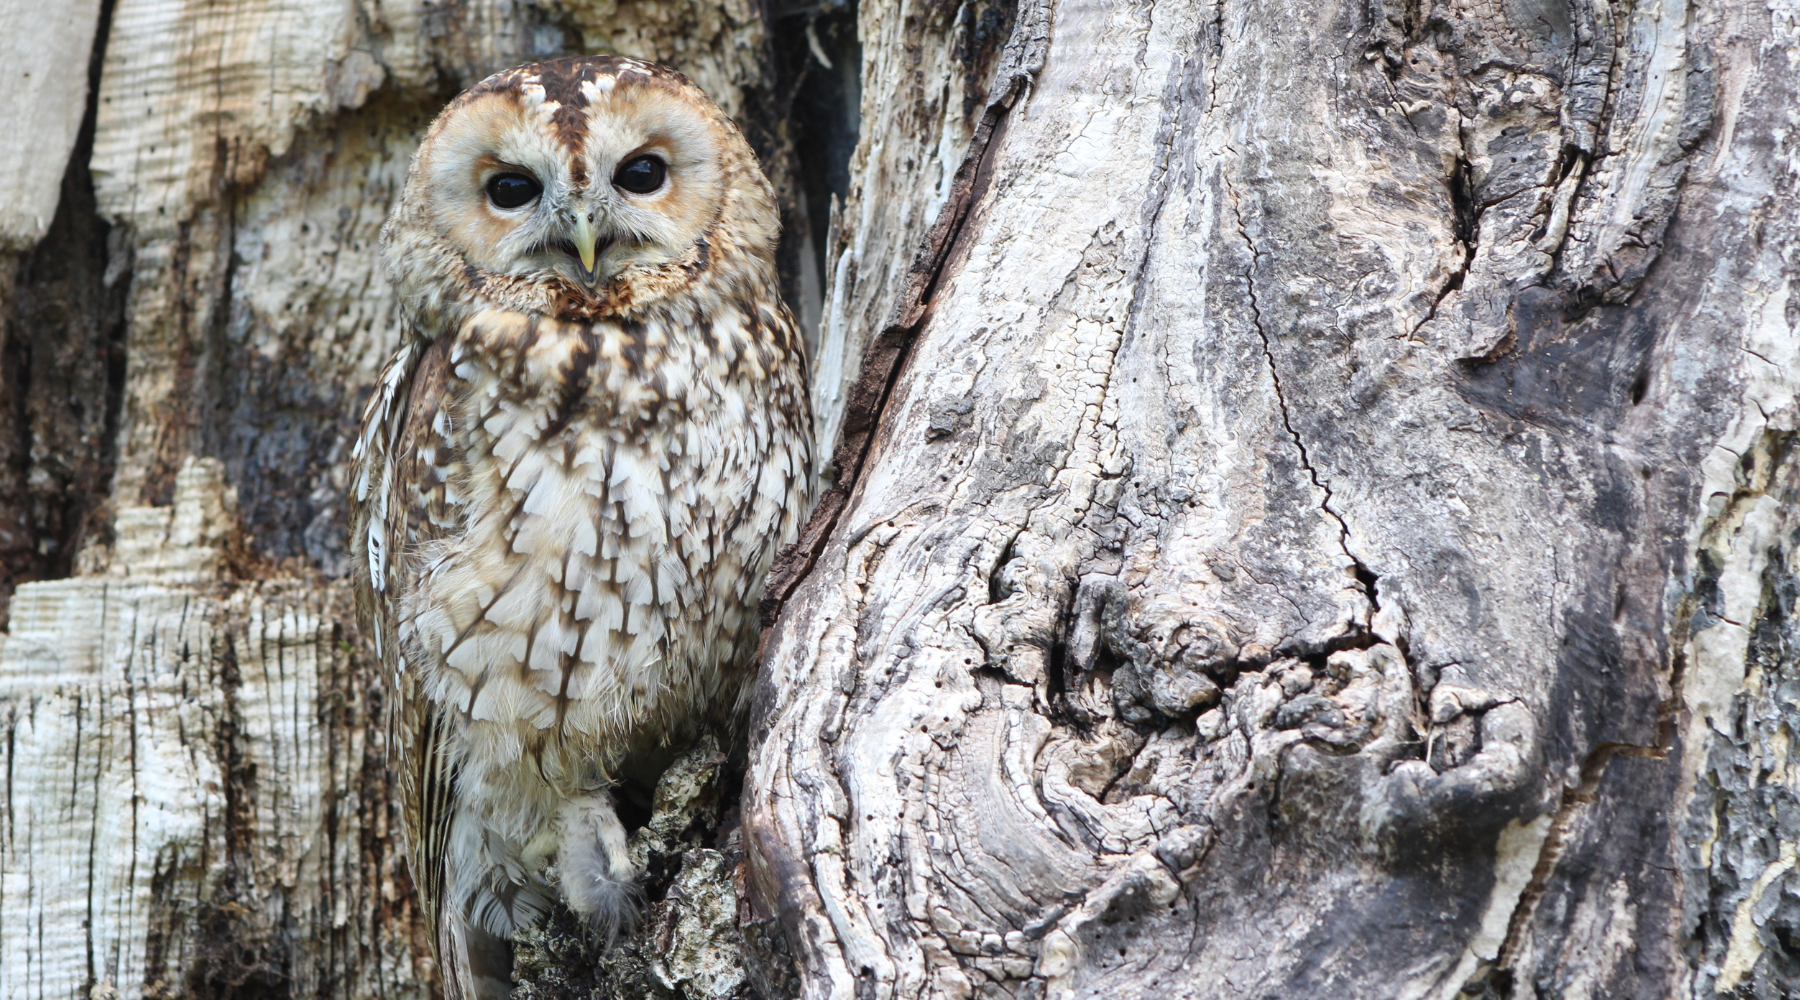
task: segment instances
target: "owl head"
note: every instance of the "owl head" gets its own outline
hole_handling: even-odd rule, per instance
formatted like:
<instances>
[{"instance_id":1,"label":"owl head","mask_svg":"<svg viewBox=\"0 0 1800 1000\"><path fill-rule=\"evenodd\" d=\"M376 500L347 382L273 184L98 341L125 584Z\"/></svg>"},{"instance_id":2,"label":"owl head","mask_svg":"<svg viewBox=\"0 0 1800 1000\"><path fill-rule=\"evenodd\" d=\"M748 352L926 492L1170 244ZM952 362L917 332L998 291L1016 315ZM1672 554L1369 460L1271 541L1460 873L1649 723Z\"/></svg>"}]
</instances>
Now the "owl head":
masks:
<instances>
[{"instance_id":1,"label":"owl head","mask_svg":"<svg viewBox=\"0 0 1800 1000\"><path fill-rule=\"evenodd\" d=\"M415 329L427 337L452 328L473 311L495 307L576 319L632 314L689 300L704 288L728 295L734 283L769 286L780 222L772 193L740 131L706 95L675 70L633 59L596 55L563 59L497 73L460 95L438 116L414 157L402 199L382 232L383 259Z\"/></svg>"}]
</instances>

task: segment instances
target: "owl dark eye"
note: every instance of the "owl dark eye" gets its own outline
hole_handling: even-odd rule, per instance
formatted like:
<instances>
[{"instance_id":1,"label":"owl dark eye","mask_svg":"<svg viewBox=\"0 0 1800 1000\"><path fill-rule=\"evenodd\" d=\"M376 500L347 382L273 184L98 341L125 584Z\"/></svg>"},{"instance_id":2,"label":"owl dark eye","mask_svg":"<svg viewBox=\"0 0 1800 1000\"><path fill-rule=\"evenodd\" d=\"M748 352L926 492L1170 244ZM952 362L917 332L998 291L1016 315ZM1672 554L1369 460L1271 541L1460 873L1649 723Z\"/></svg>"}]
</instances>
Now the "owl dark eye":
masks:
<instances>
[{"instance_id":1,"label":"owl dark eye","mask_svg":"<svg viewBox=\"0 0 1800 1000\"><path fill-rule=\"evenodd\" d=\"M492 177L487 181L486 190L489 198L496 207L503 209L514 209L525 205L538 198L542 190L541 184L529 176L518 173L502 173Z\"/></svg>"},{"instance_id":2,"label":"owl dark eye","mask_svg":"<svg viewBox=\"0 0 1800 1000\"><path fill-rule=\"evenodd\" d=\"M618 169L613 179L614 185L628 192L639 194L646 194L656 190L663 186L666 176L666 166L662 160L650 155L643 155L626 162Z\"/></svg>"}]
</instances>

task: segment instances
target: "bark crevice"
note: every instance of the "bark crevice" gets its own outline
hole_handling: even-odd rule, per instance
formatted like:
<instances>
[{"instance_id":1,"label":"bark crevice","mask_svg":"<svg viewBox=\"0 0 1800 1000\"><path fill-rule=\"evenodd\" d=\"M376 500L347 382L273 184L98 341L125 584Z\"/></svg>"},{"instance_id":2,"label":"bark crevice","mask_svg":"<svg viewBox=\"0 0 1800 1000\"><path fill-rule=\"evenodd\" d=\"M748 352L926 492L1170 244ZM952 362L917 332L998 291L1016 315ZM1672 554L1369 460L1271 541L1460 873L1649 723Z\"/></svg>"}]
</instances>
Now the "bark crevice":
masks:
<instances>
[{"instance_id":1,"label":"bark crevice","mask_svg":"<svg viewBox=\"0 0 1800 1000\"><path fill-rule=\"evenodd\" d=\"M1264 323L1257 296L1255 274L1257 263L1257 251L1254 241L1244 226L1241 209L1234 192L1232 196L1232 210L1238 233L1251 260L1244 277L1251 323L1260 341L1281 423L1297 453L1300 466L1310 481L1323 495L1318 509L1336 523L1339 530L1339 542L1344 555L1352 564L1354 577L1368 602L1370 616L1380 612L1378 585L1379 577L1352 551L1350 528L1342 513L1332 508L1333 492L1311 461L1304 440L1294 425L1282 383L1271 337ZM1341 637L1341 641L1359 641L1372 644L1378 641L1367 629L1361 629L1359 635ZM1335 651L1329 646L1323 653ZM1334 648L1352 648L1341 645Z\"/></svg>"},{"instance_id":2,"label":"bark crevice","mask_svg":"<svg viewBox=\"0 0 1800 1000\"><path fill-rule=\"evenodd\" d=\"M112 19L114 0L100 3L96 43L87 67L87 99L49 228L35 248L0 256L0 363L0 533L0 633L6 629L11 592L21 583L62 578L74 574L80 548L110 534L110 493L125 386L125 292L129 285L129 255L118 246L120 235L99 213L89 161L93 150L106 33Z\"/></svg>"},{"instance_id":3,"label":"bark crevice","mask_svg":"<svg viewBox=\"0 0 1800 1000\"><path fill-rule=\"evenodd\" d=\"M836 470L834 482L822 493L798 540L779 555L768 579L759 613L765 637L796 589L804 582L832 535L862 473L864 462L875 444L893 388L904 369L911 345L929 312L932 295L963 231L963 226L991 176L992 154L1005 134L1005 117L1028 90L1030 74L1041 67L1041 50L1019 40L1020 33L1043 27L1039 20L1022 16L1002 58L996 78L1003 81L1001 94L987 106L952 183L952 194L922 244L908 272L907 294L895 307L895 319L870 342L844 408L840 434L827 465Z\"/></svg>"}]
</instances>

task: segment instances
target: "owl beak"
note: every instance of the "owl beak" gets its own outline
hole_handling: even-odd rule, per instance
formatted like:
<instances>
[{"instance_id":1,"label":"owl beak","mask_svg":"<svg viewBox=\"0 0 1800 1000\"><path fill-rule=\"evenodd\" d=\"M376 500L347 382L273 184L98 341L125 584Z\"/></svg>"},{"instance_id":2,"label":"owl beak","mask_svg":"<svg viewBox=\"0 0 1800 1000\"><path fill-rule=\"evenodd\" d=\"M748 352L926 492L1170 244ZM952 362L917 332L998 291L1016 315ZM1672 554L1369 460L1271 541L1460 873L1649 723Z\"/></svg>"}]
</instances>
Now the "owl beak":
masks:
<instances>
[{"instance_id":1,"label":"owl beak","mask_svg":"<svg viewBox=\"0 0 1800 1000\"><path fill-rule=\"evenodd\" d=\"M596 253L597 235L588 217L584 214L577 217L575 225L574 240L586 280L591 284L596 280Z\"/></svg>"}]
</instances>

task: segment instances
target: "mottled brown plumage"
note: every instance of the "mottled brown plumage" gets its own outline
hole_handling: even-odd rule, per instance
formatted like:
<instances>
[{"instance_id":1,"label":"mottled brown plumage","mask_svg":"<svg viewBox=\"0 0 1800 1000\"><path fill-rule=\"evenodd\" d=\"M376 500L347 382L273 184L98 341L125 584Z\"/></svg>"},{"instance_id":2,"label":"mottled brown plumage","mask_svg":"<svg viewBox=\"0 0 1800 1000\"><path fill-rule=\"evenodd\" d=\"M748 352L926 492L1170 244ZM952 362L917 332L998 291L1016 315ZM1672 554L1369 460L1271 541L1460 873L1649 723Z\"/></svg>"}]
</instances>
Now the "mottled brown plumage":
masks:
<instances>
[{"instance_id":1,"label":"mottled brown plumage","mask_svg":"<svg viewBox=\"0 0 1800 1000\"><path fill-rule=\"evenodd\" d=\"M756 638L755 605L775 550L796 535L810 484L810 426L801 343L777 292L773 260L779 225L773 195L736 127L679 73L635 60L593 56L498 73L460 96L438 117L416 156L403 198L383 232L384 260L402 301L408 328L366 411L353 486L353 551L363 622L398 692L396 767L401 776L408 848L450 1000L506 994L512 932L561 898L603 934L632 913L630 864L611 795L621 775L650 773L702 723L738 711Z\"/></svg>"}]
</instances>

